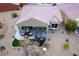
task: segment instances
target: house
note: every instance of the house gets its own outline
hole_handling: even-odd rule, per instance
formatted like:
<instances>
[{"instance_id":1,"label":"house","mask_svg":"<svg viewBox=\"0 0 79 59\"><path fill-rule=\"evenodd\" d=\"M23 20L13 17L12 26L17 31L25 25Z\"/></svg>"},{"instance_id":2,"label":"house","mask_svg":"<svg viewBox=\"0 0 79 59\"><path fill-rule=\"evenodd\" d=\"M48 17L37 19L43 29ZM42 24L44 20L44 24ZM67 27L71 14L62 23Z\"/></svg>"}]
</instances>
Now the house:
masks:
<instances>
[{"instance_id":1,"label":"house","mask_svg":"<svg viewBox=\"0 0 79 59\"><path fill-rule=\"evenodd\" d=\"M58 4L58 7L67 15L70 19L74 19L79 18L79 4L75 3L74 4L72 3L60 3L62 4Z\"/></svg>"},{"instance_id":2,"label":"house","mask_svg":"<svg viewBox=\"0 0 79 59\"><path fill-rule=\"evenodd\" d=\"M4 12L8 11L19 10L20 6L19 3L0 3L0 12Z\"/></svg>"},{"instance_id":3,"label":"house","mask_svg":"<svg viewBox=\"0 0 79 59\"><path fill-rule=\"evenodd\" d=\"M79 16L79 4L75 3L74 4L72 3L61 3L63 4L59 4L58 6L60 9L61 10L67 15L69 19L73 19L76 20L76 18L78 22Z\"/></svg>"},{"instance_id":4,"label":"house","mask_svg":"<svg viewBox=\"0 0 79 59\"><path fill-rule=\"evenodd\" d=\"M54 30L59 28L61 24L62 20L62 19L59 8L55 6L42 4L37 4L39 5L24 5L21 11L21 14L17 23L16 24L16 32L17 30L16 36L20 36L18 35L22 36L29 35L29 36L33 35L34 37L39 39L41 36L44 40L47 36L48 30L49 29L49 25L50 25L50 29L54 29Z\"/></svg>"},{"instance_id":5,"label":"house","mask_svg":"<svg viewBox=\"0 0 79 59\"><path fill-rule=\"evenodd\" d=\"M79 36L79 4L75 3L74 4L72 3L65 3L63 4L59 4L58 7L67 15L69 19L76 20L78 24L78 28L75 30L75 34Z\"/></svg>"}]
</instances>

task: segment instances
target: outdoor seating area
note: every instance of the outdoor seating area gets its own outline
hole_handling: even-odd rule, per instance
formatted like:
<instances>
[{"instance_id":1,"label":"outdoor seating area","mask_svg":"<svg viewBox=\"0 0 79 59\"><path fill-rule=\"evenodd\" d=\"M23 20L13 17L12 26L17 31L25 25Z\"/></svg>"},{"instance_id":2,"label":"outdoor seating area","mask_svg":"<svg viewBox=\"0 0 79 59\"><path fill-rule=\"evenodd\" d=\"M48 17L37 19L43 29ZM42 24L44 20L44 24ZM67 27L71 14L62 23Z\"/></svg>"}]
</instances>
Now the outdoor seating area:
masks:
<instances>
[{"instance_id":1,"label":"outdoor seating area","mask_svg":"<svg viewBox=\"0 0 79 59\"><path fill-rule=\"evenodd\" d=\"M21 35L25 37L25 36L34 37L34 39L36 39L45 40L47 36L46 29L47 28L41 27L31 27L27 26L29 27L25 26L23 28L22 26L21 32L20 30Z\"/></svg>"}]
</instances>

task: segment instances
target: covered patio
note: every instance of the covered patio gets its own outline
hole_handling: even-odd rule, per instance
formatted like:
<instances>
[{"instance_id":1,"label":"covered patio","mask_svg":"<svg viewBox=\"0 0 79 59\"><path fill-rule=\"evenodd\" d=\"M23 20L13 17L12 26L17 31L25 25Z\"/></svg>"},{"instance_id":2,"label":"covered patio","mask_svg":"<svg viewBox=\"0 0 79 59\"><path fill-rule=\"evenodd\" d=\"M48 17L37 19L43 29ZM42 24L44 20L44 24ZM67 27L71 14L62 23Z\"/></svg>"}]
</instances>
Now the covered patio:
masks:
<instances>
[{"instance_id":1,"label":"covered patio","mask_svg":"<svg viewBox=\"0 0 79 59\"><path fill-rule=\"evenodd\" d=\"M20 32L21 36L27 37L30 36L28 37L32 36L32 39L34 39L37 40L35 39L39 40L37 39L44 40L45 40L47 36L46 27L38 27L26 26L22 26L22 29L21 27Z\"/></svg>"}]
</instances>

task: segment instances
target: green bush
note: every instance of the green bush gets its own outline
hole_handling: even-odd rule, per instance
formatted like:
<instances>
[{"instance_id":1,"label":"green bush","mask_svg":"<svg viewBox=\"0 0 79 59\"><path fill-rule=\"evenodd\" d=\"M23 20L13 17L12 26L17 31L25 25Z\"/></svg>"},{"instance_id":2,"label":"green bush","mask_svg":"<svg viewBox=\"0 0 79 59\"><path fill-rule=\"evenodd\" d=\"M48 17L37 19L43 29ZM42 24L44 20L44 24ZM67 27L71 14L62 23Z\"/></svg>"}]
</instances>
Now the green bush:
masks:
<instances>
[{"instance_id":1,"label":"green bush","mask_svg":"<svg viewBox=\"0 0 79 59\"><path fill-rule=\"evenodd\" d=\"M4 28L3 27L3 25L1 21L0 23L0 29Z\"/></svg>"},{"instance_id":2,"label":"green bush","mask_svg":"<svg viewBox=\"0 0 79 59\"><path fill-rule=\"evenodd\" d=\"M21 46L20 45L20 40L19 40L15 38L14 39L12 43L12 46L15 47Z\"/></svg>"},{"instance_id":3,"label":"green bush","mask_svg":"<svg viewBox=\"0 0 79 59\"><path fill-rule=\"evenodd\" d=\"M63 45L64 49L68 49L69 47L69 42L68 44L67 42Z\"/></svg>"},{"instance_id":4,"label":"green bush","mask_svg":"<svg viewBox=\"0 0 79 59\"><path fill-rule=\"evenodd\" d=\"M68 20L66 25L66 29L69 31L74 31L77 27L77 21L73 20Z\"/></svg>"},{"instance_id":5,"label":"green bush","mask_svg":"<svg viewBox=\"0 0 79 59\"><path fill-rule=\"evenodd\" d=\"M12 15L13 19L14 18L18 16L17 13L13 12Z\"/></svg>"}]
</instances>

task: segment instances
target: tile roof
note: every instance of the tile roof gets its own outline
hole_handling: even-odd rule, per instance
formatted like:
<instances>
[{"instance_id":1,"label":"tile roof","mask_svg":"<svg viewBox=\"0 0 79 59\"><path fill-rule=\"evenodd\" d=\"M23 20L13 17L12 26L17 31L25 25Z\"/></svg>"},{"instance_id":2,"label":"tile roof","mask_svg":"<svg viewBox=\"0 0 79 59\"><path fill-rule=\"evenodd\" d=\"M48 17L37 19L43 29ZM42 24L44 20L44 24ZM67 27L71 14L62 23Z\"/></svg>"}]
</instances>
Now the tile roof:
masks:
<instances>
[{"instance_id":1,"label":"tile roof","mask_svg":"<svg viewBox=\"0 0 79 59\"><path fill-rule=\"evenodd\" d=\"M69 17L69 18L74 19L78 17L79 17L79 4L77 3L62 3L57 6Z\"/></svg>"},{"instance_id":2,"label":"tile roof","mask_svg":"<svg viewBox=\"0 0 79 59\"><path fill-rule=\"evenodd\" d=\"M25 5L22 10L21 13L19 20L17 23L17 24L25 21L31 18L35 18L35 19L43 22L49 24L52 19L52 21L55 20L54 17L55 15L61 22L62 20L62 19L59 8L57 6L45 5Z\"/></svg>"}]
</instances>

